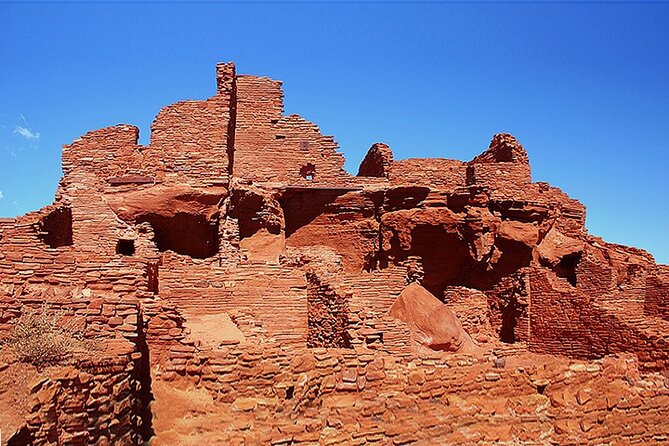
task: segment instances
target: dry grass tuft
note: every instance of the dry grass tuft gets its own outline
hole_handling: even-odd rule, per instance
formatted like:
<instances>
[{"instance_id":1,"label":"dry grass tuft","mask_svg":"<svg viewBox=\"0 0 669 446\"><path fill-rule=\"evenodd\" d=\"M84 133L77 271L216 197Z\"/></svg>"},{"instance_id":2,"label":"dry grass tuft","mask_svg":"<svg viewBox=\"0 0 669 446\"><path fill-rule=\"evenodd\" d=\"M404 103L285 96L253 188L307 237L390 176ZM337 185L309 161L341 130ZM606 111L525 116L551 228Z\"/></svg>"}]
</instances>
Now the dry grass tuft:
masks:
<instances>
[{"instance_id":1,"label":"dry grass tuft","mask_svg":"<svg viewBox=\"0 0 669 446\"><path fill-rule=\"evenodd\" d=\"M77 327L75 318L64 319L65 310L52 311L45 303L40 309L27 309L16 321L11 335L4 340L3 344L13 351L20 361L32 364L39 368L64 362L74 353L85 348L84 335L83 330Z\"/></svg>"}]
</instances>

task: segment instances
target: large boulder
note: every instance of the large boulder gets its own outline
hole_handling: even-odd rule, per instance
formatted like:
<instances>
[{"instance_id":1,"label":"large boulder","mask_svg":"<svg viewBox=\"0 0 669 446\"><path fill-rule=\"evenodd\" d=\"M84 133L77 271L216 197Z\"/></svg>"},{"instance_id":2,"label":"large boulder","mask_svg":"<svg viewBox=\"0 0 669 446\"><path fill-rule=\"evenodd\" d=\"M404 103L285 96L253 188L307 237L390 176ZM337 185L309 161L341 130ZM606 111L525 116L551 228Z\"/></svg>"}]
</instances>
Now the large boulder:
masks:
<instances>
[{"instance_id":1,"label":"large boulder","mask_svg":"<svg viewBox=\"0 0 669 446\"><path fill-rule=\"evenodd\" d=\"M583 241L568 236L562 233L557 229L554 226L546 235L541 242L536 248L537 253L542 261L552 266L556 265L566 256L582 252L585 245Z\"/></svg>"},{"instance_id":2,"label":"large boulder","mask_svg":"<svg viewBox=\"0 0 669 446\"><path fill-rule=\"evenodd\" d=\"M422 286L415 282L408 285L393 304L389 312L391 316L406 323L409 327L414 346L419 353L425 353L431 351L445 351L467 353L477 353L479 348L464 329L456 316L448 307Z\"/></svg>"}]
</instances>

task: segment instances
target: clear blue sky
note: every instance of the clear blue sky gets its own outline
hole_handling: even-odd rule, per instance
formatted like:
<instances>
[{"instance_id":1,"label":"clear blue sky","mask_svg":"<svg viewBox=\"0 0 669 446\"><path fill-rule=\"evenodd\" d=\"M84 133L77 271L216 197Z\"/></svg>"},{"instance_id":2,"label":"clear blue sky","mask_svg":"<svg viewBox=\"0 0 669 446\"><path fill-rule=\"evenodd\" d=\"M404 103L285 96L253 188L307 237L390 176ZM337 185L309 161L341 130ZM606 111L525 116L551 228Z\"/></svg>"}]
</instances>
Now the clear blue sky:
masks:
<instances>
[{"instance_id":1,"label":"clear blue sky","mask_svg":"<svg viewBox=\"0 0 669 446\"><path fill-rule=\"evenodd\" d=\"M51 203L60 175L60 148L87 131L123 122L140 126L142 141L147 142L149 125L160 108L177 100L210 97L215 90L214 63L234 59L239 72L263 75L284 80L286 113L298 113L320 125L324 133L334 135L347 159L347 169L353 173L372 142L383 141L392 147L396 157L443 157L468 160L485 148L494 133L505 131L515 134L530 154L534 179L556 185L588 206L588 230L608 240L648 249L661 263L669 263L669 3L544 3L484 4L386 3L124 4L28 4L0 4L0 216L15 216Z\"/></svg>"}]
</instances>

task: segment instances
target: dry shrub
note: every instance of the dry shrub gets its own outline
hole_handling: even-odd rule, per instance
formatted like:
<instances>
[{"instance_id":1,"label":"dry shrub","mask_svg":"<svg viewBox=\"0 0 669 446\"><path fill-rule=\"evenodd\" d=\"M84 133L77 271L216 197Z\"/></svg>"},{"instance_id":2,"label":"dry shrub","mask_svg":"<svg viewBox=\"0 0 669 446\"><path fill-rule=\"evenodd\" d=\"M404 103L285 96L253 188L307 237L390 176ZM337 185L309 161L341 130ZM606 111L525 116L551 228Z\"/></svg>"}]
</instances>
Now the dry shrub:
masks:
<instances>
[{"instance_id":1,"label":"dry shrub","mask_svg":"<svg viewBox=\"0 0 669 446\"><path fill-rule=\"evenodd\" d=\"M81 350L85 347L83 330L76 326L76 320L72 318L65 320L65 310L51 311L45 303L40 309L27 309L16 321L11 335L2 342L15 353L20 361L31 363L39 368L49 365L53 365L63 362L76 352Z\"/></svg>"}]
</instances>

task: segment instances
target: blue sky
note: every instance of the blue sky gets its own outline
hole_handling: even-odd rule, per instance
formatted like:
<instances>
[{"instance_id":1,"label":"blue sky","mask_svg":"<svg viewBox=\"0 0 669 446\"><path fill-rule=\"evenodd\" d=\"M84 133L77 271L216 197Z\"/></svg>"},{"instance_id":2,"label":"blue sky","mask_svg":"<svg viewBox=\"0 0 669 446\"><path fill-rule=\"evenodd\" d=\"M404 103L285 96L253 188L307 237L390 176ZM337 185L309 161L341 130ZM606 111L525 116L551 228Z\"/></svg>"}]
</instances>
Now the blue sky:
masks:
<instances>
[{"instance_id":1,"label":"blue sky","mask_svg":"<svg viewBox=\"0 0 669 446\"><path fill-rule=\"evenodd\" d=\"M353 173L372 142L383 141L392 147L396 157L441 157L469 160L484 149L495 132L514 133L530 154L534 180L551 182L588 206L588 230L610 241L646 248L662 263L669 263L669 3L596 3L254 3L248 4L2 3L0 11L0 216L15 216L51 203L60 175L60 148L87 131L123 122L140 126L142 141L147 142L150 123L160 108L177 100L210 97L215 89L214 66L217 61L235 60L239 72L264 75L284 80L286 113L298 113L320 125L324 133L334 135L347 159L347 169Z\"/></svg>"}]
</instances>

